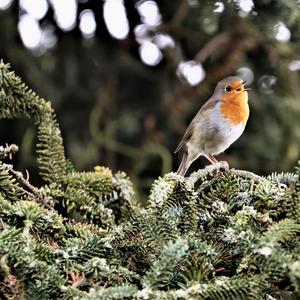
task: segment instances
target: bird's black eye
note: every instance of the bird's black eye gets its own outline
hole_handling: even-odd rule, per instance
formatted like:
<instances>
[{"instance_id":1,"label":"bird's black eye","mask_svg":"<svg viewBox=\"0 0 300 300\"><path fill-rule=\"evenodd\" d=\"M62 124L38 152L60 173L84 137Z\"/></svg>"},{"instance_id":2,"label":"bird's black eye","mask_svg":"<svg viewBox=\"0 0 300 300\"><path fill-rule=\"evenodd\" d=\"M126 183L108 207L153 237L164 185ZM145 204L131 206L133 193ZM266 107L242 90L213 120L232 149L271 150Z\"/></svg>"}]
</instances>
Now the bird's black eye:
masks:
<instances>
[{"instance_id":1,"label":"bird's black eye","mask_svg":"<svg viewBox=\"0 0 300 300\"><path fill-rule=\"evenodd\" d=\"M229 92L232 90L230 86L226 86L225 89L228 93Z\"/></svg>"}]
</instances>

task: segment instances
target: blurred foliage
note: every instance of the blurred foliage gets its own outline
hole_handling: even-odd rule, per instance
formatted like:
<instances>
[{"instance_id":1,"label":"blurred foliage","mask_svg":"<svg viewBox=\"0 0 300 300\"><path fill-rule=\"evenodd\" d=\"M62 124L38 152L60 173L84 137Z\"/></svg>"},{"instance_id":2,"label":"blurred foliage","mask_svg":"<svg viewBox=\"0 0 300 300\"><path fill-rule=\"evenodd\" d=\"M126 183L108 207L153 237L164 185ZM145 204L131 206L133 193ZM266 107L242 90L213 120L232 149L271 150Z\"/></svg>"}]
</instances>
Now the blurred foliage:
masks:
<instances>
[{"instance_id":1,"label":"blurred foliage","mask_svg":"<svg viewBox=\"0 0 300 300\"><path fill-rule=\"evenodd\" d=\"M300 90L299 71L290 71L289 66L291 61L299 59L300 43L300 10L298 1L270 0L254 1L254 8L248 13L242 12L238 1L203 1L191 0L157 1L162 18L161 24L148 30L149 39L154 41L158 33L168 34L175 40L175 47L162 49L163 59L157 66L149 67L142 63L139 56L139 46L134 33L134 28L143 22L136 8L137 1L131 0L124 1L130 28L128 38L119 41L110 36L104 23L101 1L90 0L78 2L77 18L86 7L93 10L97 23L95 37L88 39L82 37L77 23L74 29L64 33L56 24L52 5L40 23L41 29L52 24L58 39L55 47L43 51L26 49L22 44L17 27L20 14L18 1L14 1L9 8L0 12L0 57L11 64L30 86L46 99L51 99L60 123L68 155L78 170L92 169L95 164L107 166L115 172L120 169L126 171L139 188L139 192L147 191L154 178L176 168L179 162L179 156L174 159L172 153L191 119L200 107L210 96L217 81L226 76L234 74L242 67L250 68L254 74L250 99L251 115L245 133L228 151L219 157L233 166L261 173L291 169L300 154ZM28 122L22 120L18 122L1 122L1 142L15 143L19 145L18 168L22 170L29 169L34 182L38 182L37 169L34 156L35 130ZM193 88L182 78L176 75L178 63L193 60L203 64L206 74L205 79ZM278 23L282 22L290 29L291 37L287 42L275 40ZM200 159L191 170L207 164L204 159ZM223 13L213 11L222 3L224 7Z\"/></svg>"}]
</instances>

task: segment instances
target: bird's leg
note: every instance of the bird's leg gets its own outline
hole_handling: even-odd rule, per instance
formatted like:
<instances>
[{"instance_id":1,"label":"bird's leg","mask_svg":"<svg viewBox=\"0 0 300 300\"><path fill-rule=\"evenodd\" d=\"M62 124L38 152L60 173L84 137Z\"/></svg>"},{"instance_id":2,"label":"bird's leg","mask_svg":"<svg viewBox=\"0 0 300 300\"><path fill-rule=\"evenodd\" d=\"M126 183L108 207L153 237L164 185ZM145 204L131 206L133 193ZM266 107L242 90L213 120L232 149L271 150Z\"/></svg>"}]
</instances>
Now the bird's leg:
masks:
<instances>
[{"instance_id":1,"label":"bird's leg","mask_svg":"<svg viewBox=\"0 0 300 300\"><path fill-rule=\"evenodd\" d=\"M219 161L212 155L208 155L213 162L214 160L214 163L218 163Z\"/></svg>"},{"instance_id":2,"label":"bird's leg","mask_svg":"<svg viewBox=\"0 0 300 300\"><path fill-rule=\"evenodd\" d=\"M208 160L212 163L210 164L214 164L218 162L214 157L205 153L201 154Z\"/></svg>"},{"instance_id":3,"label":"bird's leg","mask_svg":"<svg viewBox=\"0 0 300 300\"><path fill-rule=\"evenodd\" d=\"M222 175L223 172L227 169L229 169L229 166L227 162L225 161L221 161L219 162L214 156L209 154L205 154L204 156L211 162L213 163L211 164L216 164L218 163L222 165L222 167L217 170L216 174L218 175Z\"/></svg>"},{"instance_id":4,"label":"bird's leg","mask_svg":"<svg viewBox=\"0 0 300 300\"><path fill-rule=\"evenodd\" d=\"M221 163L224 168L229 169L229 166L227 162L225 161L218 161L213 155L209 155L207 154L211 159L212 160L216 163Z\"/></svg>"},{"instance_id":5,"label":"bird's leg","mask_svg":"<svg viewBox=\"0 0 300 300\"><path fill-rule=\"evenodd\" d=\"M227 169L229 169L229 163L228 165L227 161L220 161L221 164Z\"/></svg>"}]
</instances>

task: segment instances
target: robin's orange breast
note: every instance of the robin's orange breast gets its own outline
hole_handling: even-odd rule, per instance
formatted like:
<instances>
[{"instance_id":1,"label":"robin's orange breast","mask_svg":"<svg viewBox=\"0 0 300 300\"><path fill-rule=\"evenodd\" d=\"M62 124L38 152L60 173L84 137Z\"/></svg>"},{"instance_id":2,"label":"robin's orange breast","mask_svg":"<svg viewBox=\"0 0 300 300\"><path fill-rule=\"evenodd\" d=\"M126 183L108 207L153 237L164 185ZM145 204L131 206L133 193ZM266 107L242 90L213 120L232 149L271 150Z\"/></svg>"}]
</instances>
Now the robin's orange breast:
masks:
<instances>
[{"instance_id":1,"label":"robin's orange breast","mask_svg":"<svg viewBox=\"0 0 300 300\"><path fill-rule=\"evenodd\" d=\"M224 94L221 98L221 107L220 105L221 114L233 125L243 124L245 125L248 119L249 115L248 97L248 93L246 91L242 91L242 92L230 94Z\"/></svg>"}]
</instances>

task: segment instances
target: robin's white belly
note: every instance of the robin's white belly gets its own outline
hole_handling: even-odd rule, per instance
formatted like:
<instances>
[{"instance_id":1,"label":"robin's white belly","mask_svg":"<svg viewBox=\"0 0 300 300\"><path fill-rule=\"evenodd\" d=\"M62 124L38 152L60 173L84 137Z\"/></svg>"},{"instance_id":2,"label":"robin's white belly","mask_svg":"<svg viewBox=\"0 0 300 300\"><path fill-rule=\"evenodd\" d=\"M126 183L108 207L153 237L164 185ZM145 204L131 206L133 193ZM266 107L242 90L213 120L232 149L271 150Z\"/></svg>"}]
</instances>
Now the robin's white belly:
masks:
<instances>
[{"instance_id":1,"label":"robin's white belly","mask_svg":"<svg viewBox=\"0 0 300 300\"><path fill-rule=\"evenodd\" d=\"M215 135L215 137L208 140L203 144L203 148L205 152L209 154L216 155L224 151L234 142L240 137L246 127L242 124L231 126L226 126L226 128L223 128L221 133Z\"/></svg>"},{"instance_id":2,"label":"robin's white belly","mask_svg":"<svg viewBox=\"0 0 300 300\"><path fill-rule=\"evenodd\" d=\"M216 155L224 151L235 141L239 138L245 129L245 125L242 123L235 125L232 124L219 113L219 110L215 110L213 114L209 114L209 116L204 117L199 124L198 138L199 148L205 153L213 155Z\"/></svg>"}]
</instances>

